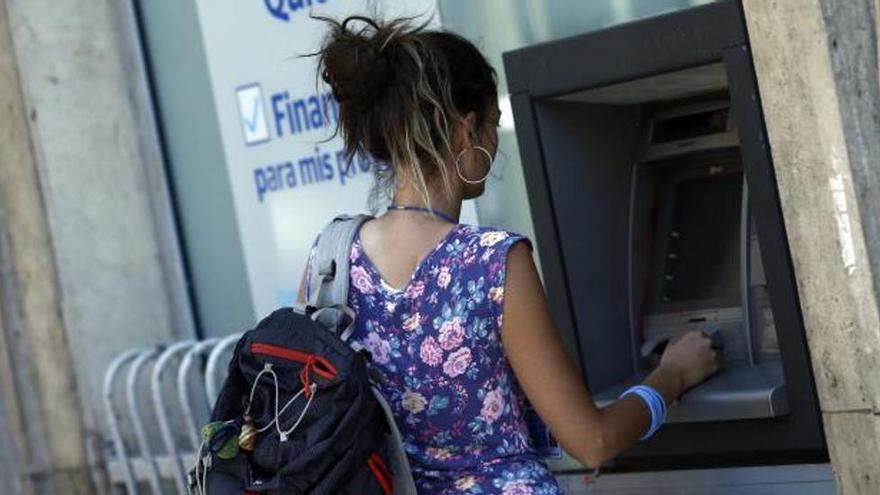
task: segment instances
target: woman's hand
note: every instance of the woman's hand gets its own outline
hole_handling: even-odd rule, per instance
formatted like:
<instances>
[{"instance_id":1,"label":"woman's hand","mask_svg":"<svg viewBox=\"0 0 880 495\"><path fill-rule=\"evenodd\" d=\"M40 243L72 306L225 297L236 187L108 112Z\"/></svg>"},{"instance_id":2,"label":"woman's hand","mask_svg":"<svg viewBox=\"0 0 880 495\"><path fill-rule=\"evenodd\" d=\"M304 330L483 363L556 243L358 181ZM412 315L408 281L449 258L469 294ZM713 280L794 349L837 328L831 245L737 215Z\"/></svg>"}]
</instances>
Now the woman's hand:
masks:
<instances>
[{"instance_id":1,"label":"woman's hand","mask_svg":"<svg viewBox=\"0 0 880 495\"><path fill-rule=\"evenodd\" d=\"M680 380L681 393L700 383L718 371L719 367L718 353L712 348L712 340L701 331L692 331L669 343L661 357L660 366L670 369Z\"/></svg>"},{"instance_id":2,"label":"woman's hand","mask_svg":"<svg viewBox=\"0 0 880 495\"><path fill-rule=\"evenodd\" d=\"M652 420L650 411L642 399L631 394L600 410L596 407L582 380L579 372L569 358L553 322L529 248L525 243L516 243L508 254L501 338L510 364L528 399L565 450L586 466L598 467L635 443L650 426ZM669 344L661 359L661 364L643 382L660 392L668 404L689 387L694 386L718 369L717 356L711 348L711 340L697 331Z\"/></svg>"}]
</instances>

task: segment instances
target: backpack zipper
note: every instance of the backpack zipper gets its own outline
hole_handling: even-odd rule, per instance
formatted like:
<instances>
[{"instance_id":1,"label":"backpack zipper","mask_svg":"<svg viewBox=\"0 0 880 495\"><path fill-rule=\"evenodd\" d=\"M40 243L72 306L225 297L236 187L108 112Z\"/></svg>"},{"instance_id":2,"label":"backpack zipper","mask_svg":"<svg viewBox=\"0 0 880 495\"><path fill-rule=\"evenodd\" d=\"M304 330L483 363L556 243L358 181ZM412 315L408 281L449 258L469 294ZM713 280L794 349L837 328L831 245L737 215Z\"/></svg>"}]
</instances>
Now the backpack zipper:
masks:
<instances>
[{"instance_id":1,"label":"backpack zipper","mask_svg":"<svg viewBox=\"0 0 880 495\"><path fill-rule=\"evenodd\" d=\"M383 459L378 454L373 453L368 460L368 466L379 483L383 491L384 495L393 495L393 486L391 481L392 477Z\"/></svg>"},{"instance_id":2,"label":"backpack zipper","mask_svg":"<svg viewBox=\"0 0 880 495\"><path fill-rule=\"evenodd\" d=\"M305 365L310 365L312 370L318 375L327 379L332 379L336 377L337 373L337 369L330 361L323 357L298 350L266 343L253 342L250 346L250 351L254 354L270 356L287 360L301 363Z\"/></svg>"}]
</instances>

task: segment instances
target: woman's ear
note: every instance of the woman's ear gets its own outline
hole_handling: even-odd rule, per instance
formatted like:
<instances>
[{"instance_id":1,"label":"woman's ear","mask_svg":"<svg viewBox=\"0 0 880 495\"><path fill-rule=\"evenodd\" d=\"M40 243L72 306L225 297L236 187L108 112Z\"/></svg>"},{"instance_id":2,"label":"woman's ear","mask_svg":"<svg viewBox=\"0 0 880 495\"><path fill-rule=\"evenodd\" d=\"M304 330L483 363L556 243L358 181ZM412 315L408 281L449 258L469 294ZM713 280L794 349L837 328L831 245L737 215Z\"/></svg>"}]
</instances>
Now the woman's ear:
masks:
<instances>
[{"instance_id":1,"label":"woman's ear","mask_svg":"<svg viewBox=\"0 0 880 495\"><path fill-rule=\"evenodd\" d=\"M453 128L453 147L457 150L463 150L468 149L478 143L473 143L473 136L475 135L476 123L476 113L472 111L466 114L456 122Z\"/></svg>"}]
</instances>

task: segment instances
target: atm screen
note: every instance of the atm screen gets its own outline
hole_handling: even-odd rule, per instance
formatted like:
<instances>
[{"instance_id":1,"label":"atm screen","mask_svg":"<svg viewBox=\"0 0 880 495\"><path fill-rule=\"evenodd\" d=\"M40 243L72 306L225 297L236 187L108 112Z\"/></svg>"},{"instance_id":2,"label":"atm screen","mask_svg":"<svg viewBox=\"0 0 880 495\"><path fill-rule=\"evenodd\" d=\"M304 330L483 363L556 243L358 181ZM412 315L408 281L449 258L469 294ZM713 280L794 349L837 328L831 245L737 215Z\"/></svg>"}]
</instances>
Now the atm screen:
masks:
<instances>
[{"instance_id":1,"label":"atm screen","mask_svg":"<svg viewBox=\"0 0 880 495\"><path fill-rule=\"evenodd\" d=\"M681 180L673 184L671 198L673 202L663 265L659 304L680 306L689 301L715 300L722 304L736 304L739 295L740 239L740 222L742 195L742 173L725 173Z\"/></svg>"}]
</instances>

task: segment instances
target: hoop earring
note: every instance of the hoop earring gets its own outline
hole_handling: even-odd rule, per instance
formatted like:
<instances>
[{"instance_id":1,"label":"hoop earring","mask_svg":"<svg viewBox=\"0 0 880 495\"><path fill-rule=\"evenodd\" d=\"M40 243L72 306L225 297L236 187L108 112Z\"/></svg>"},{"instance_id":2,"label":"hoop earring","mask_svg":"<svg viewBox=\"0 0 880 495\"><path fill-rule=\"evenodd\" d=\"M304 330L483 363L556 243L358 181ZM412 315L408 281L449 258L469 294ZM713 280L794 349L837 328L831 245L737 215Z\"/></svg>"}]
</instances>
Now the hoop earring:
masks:
<instances>
[{"instance_id":1,"label":"hoop earring","mask_svg":"<svg viewBox=\"0 0 880 495\"><path fill-rule=\"evenodd\" d=\"M468 184L481 184L487 180L491 172L492 163L494 159L489 151L483 147L479 146L473 146L469 149L465 149L460 152L456 158L456 170L459 177L462 181ZM461 170L461 160L465 153L471 150L470 149L482 151L489 159L489 169L483 177L477 180L469 179L465 178Z\"/></svg>"}]
</instances>

